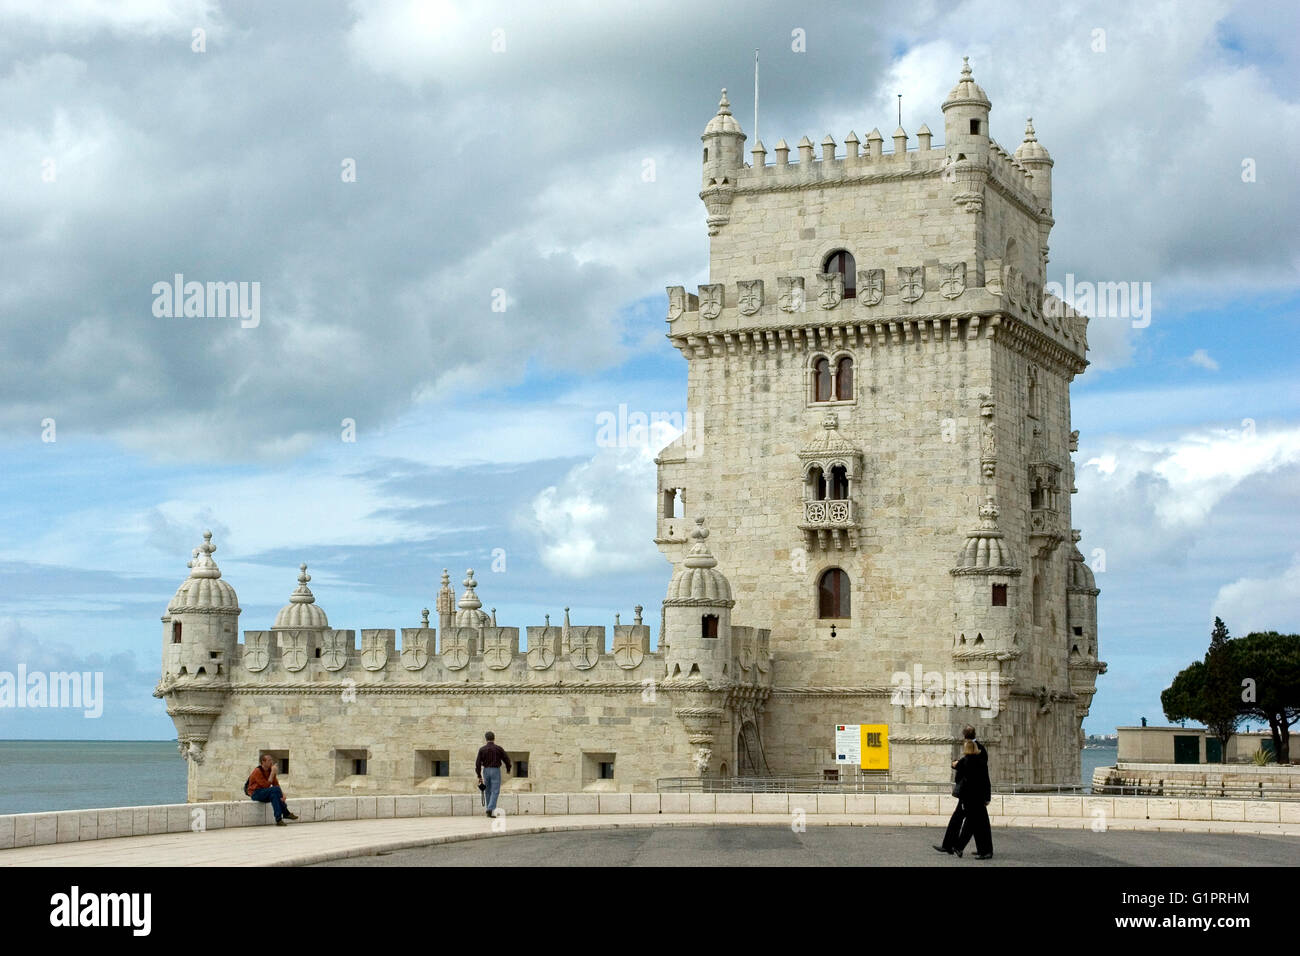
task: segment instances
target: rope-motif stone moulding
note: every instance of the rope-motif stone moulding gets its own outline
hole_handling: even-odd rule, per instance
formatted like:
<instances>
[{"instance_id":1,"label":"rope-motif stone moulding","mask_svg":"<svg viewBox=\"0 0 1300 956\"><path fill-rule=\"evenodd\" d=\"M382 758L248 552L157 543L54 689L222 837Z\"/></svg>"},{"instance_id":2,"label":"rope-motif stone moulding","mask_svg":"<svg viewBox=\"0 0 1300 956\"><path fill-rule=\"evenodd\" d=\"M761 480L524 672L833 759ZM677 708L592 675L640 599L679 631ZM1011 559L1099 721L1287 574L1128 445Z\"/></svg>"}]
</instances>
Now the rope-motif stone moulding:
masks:
<instances>
[{"instance_id":1,"label":"rope-motif stone moulding","mask_svg":"<svg viewBox=\"0 0 1300 956\"><path fill-rule=\"evenodd\" d=\"M278 683L252 683L231 685L231 693L244 695L287 694L333 695L344 692L364 694L492 694L502 692L523 692L560 694L587 692L643 692L650 678L639 681L590 681L540 684L518 681L488 682L430 682ZM707 693L731 691L740 685L664 679L653 684L658 690L682 693Z\"/></svg>"}]
</instances>

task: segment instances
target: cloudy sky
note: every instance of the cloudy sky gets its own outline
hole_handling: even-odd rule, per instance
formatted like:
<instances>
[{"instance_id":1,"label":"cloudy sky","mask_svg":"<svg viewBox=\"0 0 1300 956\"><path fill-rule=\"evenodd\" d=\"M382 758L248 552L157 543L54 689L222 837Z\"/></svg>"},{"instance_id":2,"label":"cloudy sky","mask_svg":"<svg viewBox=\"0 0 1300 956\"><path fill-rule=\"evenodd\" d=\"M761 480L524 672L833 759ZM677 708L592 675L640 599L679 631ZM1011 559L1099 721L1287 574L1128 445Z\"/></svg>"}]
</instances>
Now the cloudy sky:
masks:
<instances>
[{"instance_id":1,"label":"cloudy sky","mask_svg":"<svg viewBox=\"0 0 1300 956\"><path fill-rule=\"evenodd\" d=\"M1108 662L1087 730L1161 719L1158 694L1175 670L1202 654L1216 613L1239 635L1254 629L1300 630L1300 392L1296 343L1299 294L1300 17L1289 4L822 3L812 13L784 3L262 3L0 0L0 489L0 667L104 670L108 703L98 721L62 711L0 711L0 737L172 738L173 727L154 698L162 612L204 527L214 530L219 565L240 594L243 628L267 627L308 560L317 597L337 628L416 626L444 568L478 567L484 604L521 627L572 606L575 621L610 624L638 602L655 609L671 572L653 545L654 448L598 444L601 413L683 411L686 365L664 339L665 285L706 282L707 240L698 189L699 135L726 85L738 120L751 130L753 49L762 50L762 139L892 132L901 91L903 127L943 129L939 107L966 54L993 102L992 135L1013 150L1029 115L1055 159L1051 280L1149 282L1150 325L1099 317L1090 331L1092 367L1073 386L1074 425L1081 430L1075 520L1100 584L1101 654ZM154 284L186 280L260 283L259 320L157 316Z\"/></svg>"}]
</instances>

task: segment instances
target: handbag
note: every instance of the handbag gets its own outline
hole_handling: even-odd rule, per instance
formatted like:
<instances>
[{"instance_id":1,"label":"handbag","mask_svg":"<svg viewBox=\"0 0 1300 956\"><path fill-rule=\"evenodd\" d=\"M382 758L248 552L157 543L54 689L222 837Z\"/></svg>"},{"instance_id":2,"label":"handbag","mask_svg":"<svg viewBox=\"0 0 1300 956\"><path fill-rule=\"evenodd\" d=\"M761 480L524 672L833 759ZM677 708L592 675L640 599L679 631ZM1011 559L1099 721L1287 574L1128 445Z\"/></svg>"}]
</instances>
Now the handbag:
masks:
<instances>
[{"instance_id":1,"label":"handbag","mask_svg":"<svg viewBox=\"0 0 1300 956\"><path fill-rule=\"evenodd\" d=\"M961 798L962 794L962 788L964 781L962 780L956 780L952 786L951 795L955 798Z\"/></svg>"}]
</instances>

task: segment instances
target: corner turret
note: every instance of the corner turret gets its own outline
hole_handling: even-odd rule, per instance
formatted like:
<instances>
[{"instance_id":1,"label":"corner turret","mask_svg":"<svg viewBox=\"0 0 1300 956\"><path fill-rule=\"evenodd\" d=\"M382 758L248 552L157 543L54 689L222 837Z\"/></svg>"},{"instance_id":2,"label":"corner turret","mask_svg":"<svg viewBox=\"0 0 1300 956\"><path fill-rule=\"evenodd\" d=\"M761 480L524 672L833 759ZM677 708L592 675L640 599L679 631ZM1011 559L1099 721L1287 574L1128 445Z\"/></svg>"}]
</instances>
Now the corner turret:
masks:
<instances>
[{"instance_id":1,"label":"corner turret","mask_svg":"<svg viewBox=\"0 0 1300 956\"><path fill-rule=\"evenodd\" d=\"M717 560L705 542L710 533L704 526L704 517L697 517L690 536L694 543L671 579L663 605L665 614L664 625L668 636L665 662L669 679L697 679L715 682L729 679L728 664L731 658L731 611L735 603L728 580L717 568Z\"/></svg>"},{"instance_id":2,"label":"corner turret","mask_svg":"<svg viewBox=\"0 0 1300 956\"><path fill-rule=\"evenodd\" d=\"M717 114L710 120L701 138L703 145L703 167L701 199L705 204L708 215L707 223L709 236L717 235L721 227L730 221L730 209L737 179L744 165L743 146L746 137L731 112L725 87L722 92Z\"/></svg>"}]
</instances>

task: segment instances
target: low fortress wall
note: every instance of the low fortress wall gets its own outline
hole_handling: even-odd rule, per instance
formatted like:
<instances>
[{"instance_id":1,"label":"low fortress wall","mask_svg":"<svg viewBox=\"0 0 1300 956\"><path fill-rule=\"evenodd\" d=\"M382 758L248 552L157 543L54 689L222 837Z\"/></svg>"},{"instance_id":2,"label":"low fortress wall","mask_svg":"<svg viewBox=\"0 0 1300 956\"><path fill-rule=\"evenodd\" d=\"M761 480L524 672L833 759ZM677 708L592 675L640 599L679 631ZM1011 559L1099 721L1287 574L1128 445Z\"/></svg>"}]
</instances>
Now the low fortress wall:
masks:
<instances>
[{"instance_id":1,"label":"low fortress wall","mask_svg":"<svg viewBox=\"0 0 1300 956\"><path fill-rule=\"evenodd\" d=\"M1241 796L1247 788L1261 790L1272 796L1279 790L1290 791L1300 798L1300 766L1221 764L1163 764L1118 762L1116 766L1095 768L1091 786L1094 792L1105 792L1110 787L1147 788L1175 795L1180 788L1194 788L1200 792L1218 790L1229 796Z\"/></svg>"},{"instance_id":2,"label":"low fortress wall","mask_svg":"<svg viewBox=\"0 0 1300 956\"><path fill-rule=\"evenodd\" d=\"M501 794L498 806L505 816L618 814L861 815L897 818L915 816L917 825L934 825L952 809L952 798L936 794L687 793ZM1137 821L1169 821L1158 829L1204 828L1206 822L1222 822L1230 832L1276 832L1280 824L1292 832L1300 825L1300 801L1025 795L994 795L988 809L994 825L1083 828L1102 820L1109 829L1134 828ZM243 801L82 810L0 816L0 849L135 836L269 825L273 821L269 804ZM305 822L393 818L473 816L483 813L478 796L466 794L335 797L289 799L290 808Z\"/></svg>"}]
</instances>

